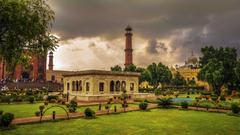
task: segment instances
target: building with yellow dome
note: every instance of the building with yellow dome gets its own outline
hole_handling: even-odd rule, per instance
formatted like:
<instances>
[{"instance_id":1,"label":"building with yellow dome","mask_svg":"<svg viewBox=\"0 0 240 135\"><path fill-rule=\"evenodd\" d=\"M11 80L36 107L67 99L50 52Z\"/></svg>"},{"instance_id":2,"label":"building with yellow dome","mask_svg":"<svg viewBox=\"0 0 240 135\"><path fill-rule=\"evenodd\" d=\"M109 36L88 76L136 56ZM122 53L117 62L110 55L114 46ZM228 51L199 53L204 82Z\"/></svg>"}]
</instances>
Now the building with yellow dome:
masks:
<instances>
[{"instance_id":1,"label":"building with yellow dome","mask_svg":"<svg viewBox=\"0 0 240 135\"><path fill-rule=\"evenodd\" d=\"M199 71L200 73L199 59L195 56L193 52L192 52L190 57L186 60L184 65L182 66L177 66L174 68L170 68L172 72L173 76L174 75L178 72L182 75L187 82L191 81L195 81L196 82L196 86L200 86L207 87L208 85L207 83L202 81L198 80L198 76L197 78Z\"/></svg>"}]
</instances>

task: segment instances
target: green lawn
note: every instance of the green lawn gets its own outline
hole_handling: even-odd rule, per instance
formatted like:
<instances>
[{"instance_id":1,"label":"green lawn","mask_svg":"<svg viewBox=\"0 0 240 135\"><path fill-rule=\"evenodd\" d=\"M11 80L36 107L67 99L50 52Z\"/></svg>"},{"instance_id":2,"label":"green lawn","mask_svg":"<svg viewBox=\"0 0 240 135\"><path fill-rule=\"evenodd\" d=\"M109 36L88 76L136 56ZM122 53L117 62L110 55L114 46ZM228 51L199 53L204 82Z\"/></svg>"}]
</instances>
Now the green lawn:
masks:
<instances>
[{"instance_id":1,"label":"green lawn","mask_svg":"<svg viewBox=\"0 0 240 135\"><path fill-rule=\"evenodd\" d=\"M155 109L150 111L146 112L139 111L112 115L108 115L100 116L95 119L82 119L84 118L77 119L67 120L56 122L47 122L39 124L25 125L19 125L14 129L2 131L0 133L2 135L26 135L24 134L33 135L60 134L79 135L240 135L240 117L229 116L225 114L217 113L213 113L194 111L186 111L174 109Z\"/></svg>"},{"instance_id":2,"label":"green lawn","mask_svg":"<svg viewBox=\"0 0 240 135\"><path fill-rule=\"evenodd\" d=\"M0 110L3 110L5 112L10 112L14 114L15 118L29 117L34 116L36 111L39 111L39 106L44 104L42 103L36 103L32 104L28 103L24 103L22 104L0 104ZM53 112L51 111L56 111L56 114L65 114L64 110L60 108L53 108L49 110L48 110L45 115L51 114ZM83 107L79 107L77 108L77 112L83 112L87 107L85 106ZM96 106L87 106L90 108L96 111L98 110L98 105L94 105ZM117 109L122 107L121 106L120 104L116 104L117 108ZM112 104L111 107L111 109L114 109L114 104ZM131 106L136 106L138 105L132 104L128 105ZM49 104L48 107L49 107L55 104ZM103 104L102 109L105 109L105 107ZM65 105L60 105L63 106Z\"/></svg>"}]
</instances>

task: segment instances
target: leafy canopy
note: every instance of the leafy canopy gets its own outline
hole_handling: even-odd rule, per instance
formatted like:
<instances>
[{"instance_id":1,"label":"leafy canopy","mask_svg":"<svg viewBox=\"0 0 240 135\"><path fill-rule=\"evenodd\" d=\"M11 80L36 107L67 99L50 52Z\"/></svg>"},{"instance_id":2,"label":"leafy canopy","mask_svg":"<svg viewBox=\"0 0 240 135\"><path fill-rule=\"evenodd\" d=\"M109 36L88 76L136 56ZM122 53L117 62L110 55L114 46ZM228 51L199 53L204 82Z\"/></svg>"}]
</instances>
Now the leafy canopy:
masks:
<instances>
[{"instance_id":1,"label":"leafy canopy","mask_svg":"<svg viewBox=\"0 0 240 135\"><path fill-rule=\"evenodd\" d=\"M26 52L36 54L45 55L48 50L53 50L56 48L57 38L50 34L50 29L52 25L54 18L54 12L48 5L45 0L1 0L0 3L0 55L7 63L12 65L16 64L20 62L24 59Z\"/></svg>"}]
</instances>

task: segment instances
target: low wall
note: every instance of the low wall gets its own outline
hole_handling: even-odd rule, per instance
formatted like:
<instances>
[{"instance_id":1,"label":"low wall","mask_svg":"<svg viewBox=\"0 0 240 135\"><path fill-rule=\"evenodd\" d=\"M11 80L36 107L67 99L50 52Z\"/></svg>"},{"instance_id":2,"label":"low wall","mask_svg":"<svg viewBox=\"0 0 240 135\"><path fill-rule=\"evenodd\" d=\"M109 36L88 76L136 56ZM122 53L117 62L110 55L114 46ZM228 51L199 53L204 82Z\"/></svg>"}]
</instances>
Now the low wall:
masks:
<instances>
[{"instance_id":1,"label":"low wall","mask_svg":"<svg viewBox=\"0 0 240 135\"><path fill-rule=\"evenodd\" d=\"M112 99L117 98L121 96L121 94L103 94L101 95L70 95L69 98L70 100L76 97L77 97L77 100L81 102L81 101L84 102L99 102L108 101L111 97ZM154 94L142 93L135 93L133 94L129 94L129 98L131 99L140 98L154 98L155 96Z\"/></svg>"}]
</instances>

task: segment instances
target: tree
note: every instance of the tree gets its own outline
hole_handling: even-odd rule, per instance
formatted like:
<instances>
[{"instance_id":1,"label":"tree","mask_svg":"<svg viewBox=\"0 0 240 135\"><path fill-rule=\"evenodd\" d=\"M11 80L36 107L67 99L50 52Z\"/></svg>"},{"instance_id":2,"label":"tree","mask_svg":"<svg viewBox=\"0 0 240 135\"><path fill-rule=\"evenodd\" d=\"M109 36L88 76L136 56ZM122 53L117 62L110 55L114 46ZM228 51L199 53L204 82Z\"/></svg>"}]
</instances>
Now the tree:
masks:
<instances>
[{"instance_id":1,"label":"tree","mask_svg":"<svg viewBox=\"0 0 240 135\"><path fill-rule=\"evenodd\" d=\"M235 83L238 89L240 89L240 60L238 60L236 66L234 70L235 71L236 81Z\"/></svg>"},{"instance_id":2,"label":"tree","mask_svg":"<svg viewBox=\"0 0 240 135\"><path fill-rule=\"evenodd\" d=\"M56 48L57 38L50 34L50 29L52 25L54 18L54 11L50 9L49 5L47 4L45 0L1 0L0 3L0 45L0 56L3 62L3 64L7 64L10 69L14 67L16 64L21 63L25 56L27 51L29 53L41 55L46 55L48 50L53 50Z\"/></svg>"},{"instance_id":3,"label":"tree","mask_svg":"<svg viewBox=\"0 0 240 135\"><path fill-rule=\"evenodd\" d=\"M172 84L176 86L181 86L186 85L186 81L182 75L181 75L178 71L172 80Z\"/></svg>"},{"instance_id":4,"label":"tree","mask_svg":"<svg viewBox=\"0 0 240 135\"><path fill-rule=\"evenodd\" d=\"M147 81L148 73L146 69L141 67L137 67L136 72L140 73L141 75L139 79L139 84L143 83L141 82Z\"/></svg>"},{"instance_id":5,"label":"tree","mask_svg":"<svg viewBox=\"0 0 240 135\"><path fill-rule=\"evenodd\" d=\"M149 83L151 85L156 89L159 85L160 82L162 84L162 88L164 88L165 85L170 83L170 82L172 78L172 74L168 67L164 65L161 63L158 64L154 63L152 64L147 67L147 71L145 72L146 76L146 79Z\"/></svg>"},{"instance_id":6,"label":"tree","mask_svg":"<svg viewBox=\"0 0 240 135\"><path fill-rule=\"evenodd\" d=\"M114 65L116 66L111 67L111 71L115 71L122 72L122 67L118 65Z\"/></svg>"},{"instance_id":7,"label":"tree","mask_svg":"<svg viewBox=\"0 0 240 135\"><path fill-rule=\"evenodd\" d=\"M198 78L201 80L208 82L209 85L212 86L213 89L218 96L220 95L220 90L224 83L224 76L225 78L224 74L225 70L224 69L223 62L217 60L217 59L213 59L209 61L208 64L203 67L200 71L198 75Z\"/></svg>"},{"instance_id":8,"label":"tree","mask_svg":"<svg viewBox=\"0 0 240 135\"><path fill-rule=\"evenodd\" d=\"M228 48L230 47L222 48L223 47L216 49L212 47L205 47L201 49L201 51L203 55L204 56L200 58L200 64L201 68L205 68L203 67L207 65L214 59L216 61L221 62L224 70L223 77L224 75L223 82L223 83L227 85L230 91L236 87L235 84L236 78L234 68L236 67L237 59L237 50L234 48Z\"/></svg>"},{"instance_id":9,"label":"tree","mask_svg":"<svg viewBox=\"0 0 240 135\"><path fill-rule=\"evenodd\" d=\"M124 70L126 72L136 72L137 67L133 64L126 66Z\"/></svg>"}]
</instances>

